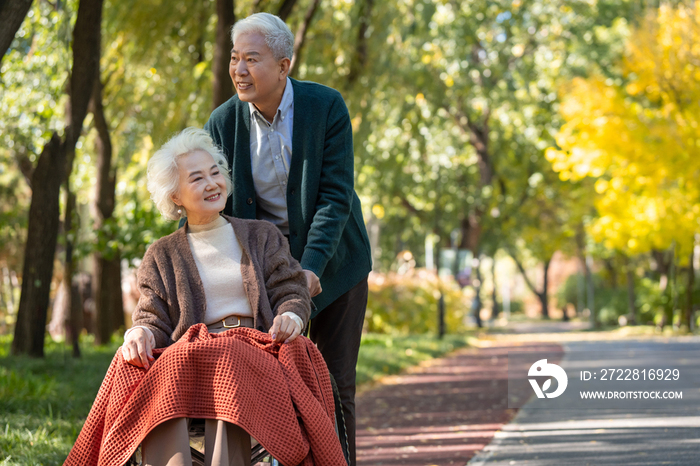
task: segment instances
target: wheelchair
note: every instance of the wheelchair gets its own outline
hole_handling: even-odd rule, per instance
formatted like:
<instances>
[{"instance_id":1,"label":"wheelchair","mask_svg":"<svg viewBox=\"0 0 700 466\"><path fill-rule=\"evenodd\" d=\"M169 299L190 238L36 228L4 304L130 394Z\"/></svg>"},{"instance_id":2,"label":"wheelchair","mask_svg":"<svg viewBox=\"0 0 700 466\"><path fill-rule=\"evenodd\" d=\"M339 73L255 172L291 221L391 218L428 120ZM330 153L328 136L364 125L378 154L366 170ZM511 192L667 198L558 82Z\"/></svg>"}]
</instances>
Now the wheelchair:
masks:
<instances>
[{"instance_id":1,"label":"wheelchair","mask_svg":"<svg viewBox=\"0 0 700 466\"><path fill-rule=\"evenodd\" d=\"M349 464L349 450L347 434L339 391L333 375L329 371L329 375L333 393L335 413L335 430L340 442L344 458L347 464ZM204 444L205 424L203 419L196 419L189 425L190 449L193 466L205 466ZM251 450L251 466L255 466L259 464L269 464L272 466L283 466L276 460L256 441L251 437L252 441ZM141 457L140 445L137 450L132 456L125 466L142 466ZM309 322L301 334L308 338L311 323ZM312 316L316 313L316 308L312 301Z\"/></svg>"},{"instance_id":2,"label":"wheelchair","mask_svg":"<svg viewBox=\"0 0 700 466\"><path fill-rule=\"evenodd\" d=\"M205 466L205 456L203 452L204 436L204 431L205 427L204 420L198 419L192 421L189 428L190 444L190 448L193 466ZM335 411L335 427L336 433L340 441L345 460L349 465L349 451L347 435L339 392L334 377L329 374L333 392ZM276 460L258 443L253 439L251 447L251 466L261 464L269 464L272 466L283 466ZM140 446L125 466L142 466Z\"/></svg>"}]
</instances>

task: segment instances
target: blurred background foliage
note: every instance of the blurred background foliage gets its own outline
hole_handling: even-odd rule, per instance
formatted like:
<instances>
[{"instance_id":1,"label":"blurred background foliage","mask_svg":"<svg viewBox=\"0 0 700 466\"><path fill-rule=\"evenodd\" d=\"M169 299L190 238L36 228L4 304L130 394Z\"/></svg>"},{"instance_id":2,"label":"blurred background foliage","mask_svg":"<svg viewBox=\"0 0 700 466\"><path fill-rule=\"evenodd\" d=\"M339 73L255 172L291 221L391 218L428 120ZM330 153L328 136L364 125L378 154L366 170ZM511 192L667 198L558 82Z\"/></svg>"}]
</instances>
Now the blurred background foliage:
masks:
<instances>
[{"instance_id":1,"label":"blurred background foliage","mask_svg":"<svg viewBox=\"0 0 700 466\"><path fill-rule=\"evenodd\" d=\"M472 309L484 310L484 319L518 307L553 316L568 302L579 310L593 309L593 323L618 323L621 315L639 323L694 325L698 223L700 219L698 108L700 8L690 1L613 0L389 0L297 0L285 19L293 31L309 26L292 75L338 88L346 99L354 129L356 188L363 200L375 261L367 319L368 330L396 334L437 331L437 304L442 291L448 332L464 330ZM100 70L104 109L113 147L113 170L116 175L114 215L96 228L90 206L96 199L97 134L93 114L86 117L69 186L77 194L78 228L61 234L60 249L70 234L79 271L91 273L91 255L121 257L126 278L151 242L177 228L157 213L145 187L145 165L153 150L185 126L203 126L212 110L217 0L166 2L151 0L104 1ZM31 195L30 174L51 134L64 132L73 29L79 0L34 2L0 65L0 332L10 332L16 317ZM433 270L441 250L468 250L473 260L464 267L460 284L448 278L438 281ZM282 0L245 0L232 3L237 19L257 11L279 12ZM399 267L401 252L411 251L415 264L407 269ZM573 269L552 258L557 253L567 257ZM560 269L572 276L551 282ZM54 286L63 279L58 266Z\"/></svg>"},{"instance_id":2,"label":"blurred background foliage","mask_svg":"<svg viewBox=\"0 0 700 466\"><path fill-rule=\"evenodd\" d=\"M400 335L423 334L438 334L436 314L441 290L443 295L445 306L449 311L446 316L446 325L452 333L464 333L470 309L469 304L472 300L454 280L438 279L435 274L424 269L410 271L400 275L394 272L386 274L372 274L369 284L369 296L366 317L365 330L368 332Z\"/></svg>"}]
</instances>

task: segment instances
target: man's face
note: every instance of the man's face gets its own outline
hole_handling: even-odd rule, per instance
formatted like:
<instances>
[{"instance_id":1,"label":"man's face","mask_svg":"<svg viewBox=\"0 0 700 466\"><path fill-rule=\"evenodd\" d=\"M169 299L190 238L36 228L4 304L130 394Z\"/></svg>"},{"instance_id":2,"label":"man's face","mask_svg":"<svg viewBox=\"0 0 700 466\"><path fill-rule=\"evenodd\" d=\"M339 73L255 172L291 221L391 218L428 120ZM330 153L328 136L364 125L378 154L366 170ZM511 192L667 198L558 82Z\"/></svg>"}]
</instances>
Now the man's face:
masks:
<instances>
[{"instance_id":1,"label":"man's face","mask_svg":"<svg viewBox=\"0 0 700 466\"><path fill-rule=\"evenodd\" d=\"M289 59L277 60L265 42L263 35L259 33L251 33L238 36L232 50L229 71L235 89L241 101L254 103L263 112L276 112L283 93L289 68Z\"/></svg>"}]
</instances>

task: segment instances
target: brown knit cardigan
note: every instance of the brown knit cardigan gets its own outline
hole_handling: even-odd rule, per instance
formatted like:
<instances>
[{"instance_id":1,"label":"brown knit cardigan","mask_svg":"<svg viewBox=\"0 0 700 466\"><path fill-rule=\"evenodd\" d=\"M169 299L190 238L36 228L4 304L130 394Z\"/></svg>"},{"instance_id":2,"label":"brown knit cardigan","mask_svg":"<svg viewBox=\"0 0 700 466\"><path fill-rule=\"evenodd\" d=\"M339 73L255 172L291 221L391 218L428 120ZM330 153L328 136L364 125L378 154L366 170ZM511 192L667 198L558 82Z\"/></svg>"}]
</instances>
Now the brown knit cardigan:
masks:
<instances>
[{"instance_id":1,"label":"brown knit cardigan","mask_svg":"<svg viewBox=\"0 0 700 466\"><path fill-rule=\"evenodd\" d=\"M205 292L186 235L186 225L175 232L158 240L148 248L138 272L138 284L141 295L133 314L133 324L146 327L153 332L157 348L169 346L176 341L193 325L203 322L206 306ZM242 219L224 216L231 224L242 250L241 267L244 288L253 311L255 328L266 333L271 326L275 316L290 311L298 315L306 325L310 315L310 298L305 276L299 264L290 254L288 242L274 225L265 221Z\"/></svg>"}]
</instances>

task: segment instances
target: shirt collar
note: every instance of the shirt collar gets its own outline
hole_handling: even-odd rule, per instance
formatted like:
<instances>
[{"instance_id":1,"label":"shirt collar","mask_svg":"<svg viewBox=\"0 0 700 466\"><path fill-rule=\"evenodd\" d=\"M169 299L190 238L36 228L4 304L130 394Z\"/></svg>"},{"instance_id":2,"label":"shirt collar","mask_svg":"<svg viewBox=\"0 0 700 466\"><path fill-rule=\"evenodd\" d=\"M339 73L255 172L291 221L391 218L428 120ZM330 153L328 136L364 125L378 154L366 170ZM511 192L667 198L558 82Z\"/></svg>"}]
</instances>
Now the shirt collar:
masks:
<instances>
[{"instance_id":1,"label":"shirt collar","mask_svg":"<svg viewBox=\"0 0 700 466\"><path fill-rule=\"evenodd\" d=\"M276 117L279 116L285 116L293 106L294 97L294 93L291 81L289 77L287 77L286 80L285 90L282 97L280 104L276 113ZM251 118L254 118L257 112L264 121L265 119L252 102L248 102Z\"/></svg>"}]
</instances>

